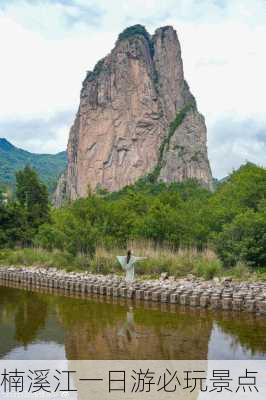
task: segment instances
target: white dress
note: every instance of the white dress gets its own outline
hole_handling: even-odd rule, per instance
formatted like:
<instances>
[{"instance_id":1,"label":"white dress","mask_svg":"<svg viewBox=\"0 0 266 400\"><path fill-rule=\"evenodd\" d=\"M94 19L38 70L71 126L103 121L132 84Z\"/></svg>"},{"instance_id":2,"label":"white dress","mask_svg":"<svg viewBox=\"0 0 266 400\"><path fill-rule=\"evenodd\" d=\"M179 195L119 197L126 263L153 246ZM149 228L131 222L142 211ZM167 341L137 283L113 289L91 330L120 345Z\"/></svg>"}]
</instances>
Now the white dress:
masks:
<instances>
[{"instance_id":1,"label":"white dress","mask_svg":"<svg viewBox=\"0 0 266 400\"><path fill-rule=\"evenodd\" d=\"M117 256L117 259L125 272L126 272L126 275L125 280L128 282L133 282L134 280L134 265L137 261L145 259L145 257L139 257L131 256L128 264L127 261L127 256Z\"/></svg>"}]
</instances>

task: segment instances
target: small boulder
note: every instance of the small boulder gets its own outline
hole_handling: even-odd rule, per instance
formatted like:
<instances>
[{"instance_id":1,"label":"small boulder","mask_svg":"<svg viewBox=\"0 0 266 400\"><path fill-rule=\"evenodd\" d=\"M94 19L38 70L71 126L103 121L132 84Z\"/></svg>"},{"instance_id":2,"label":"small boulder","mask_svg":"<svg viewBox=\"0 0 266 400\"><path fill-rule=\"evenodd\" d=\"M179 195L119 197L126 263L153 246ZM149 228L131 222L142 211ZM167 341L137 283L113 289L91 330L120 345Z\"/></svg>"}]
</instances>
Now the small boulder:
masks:
<instances>
[{"instance_id":1,"label":"small boulder","mask_svg":"<svg viewBox=\"0 0 266 400\"><path fill-rule=\"evenodd\" d=\"M186 278L188 281L192 281L196 279L195 275L191 274L188 274Z\"/></svg>"},{"instance_id":2,"label":"small boulder","mask_svg":"<svg viewBox=\"0 0 266 400\"><path fill-rule=\"evenodd\" d=\"M230 286L232 281L232 277L226 277L222 278L221 282L225 287L229 287Z\"/></svg>"},{"instance_id":3,"label":"small boulder","mask_svg":"<svg viewBox=\"0 0 266 400\"><path fill-rule=\"evenodd\" d=\"M222 283L231 282L232 282L232 277L223 277L222 279Z\"/></svg>"}]
</instances>

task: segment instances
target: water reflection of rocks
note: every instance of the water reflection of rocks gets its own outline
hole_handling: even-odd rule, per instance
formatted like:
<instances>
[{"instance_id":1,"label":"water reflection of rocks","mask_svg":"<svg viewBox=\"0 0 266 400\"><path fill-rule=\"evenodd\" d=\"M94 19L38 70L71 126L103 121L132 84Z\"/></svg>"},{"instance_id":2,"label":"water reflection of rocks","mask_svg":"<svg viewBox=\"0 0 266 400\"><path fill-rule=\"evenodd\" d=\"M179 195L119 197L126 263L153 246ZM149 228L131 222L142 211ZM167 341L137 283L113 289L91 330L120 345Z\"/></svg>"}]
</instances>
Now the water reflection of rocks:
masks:
<instances>
[{"instance_id":1,"label":"water reflection of rocks","mask_svg":"<svg viewBox=\"0 0 266 400\"><path fill-rule=\"evenodd\" d=\"M67 359L192 359L221 358L244 358L266 358L266 339L265 335L266 319L252 314L213 313L197 309L192 310L165 305L159 306L154 304L132 303L117 300L108 302L97 299L80 299L55 296L8 288L0 287L0 357L8 356L12 351L20 346L26 348L32 344L40 348L37 358L47 358L47 354L42 354L41 343L46 343L46 349L54 343L63 348ZM29 349L28 357L32 356ZM19 351L16 357L20 357Z\"/></svg>"}]
</instances>

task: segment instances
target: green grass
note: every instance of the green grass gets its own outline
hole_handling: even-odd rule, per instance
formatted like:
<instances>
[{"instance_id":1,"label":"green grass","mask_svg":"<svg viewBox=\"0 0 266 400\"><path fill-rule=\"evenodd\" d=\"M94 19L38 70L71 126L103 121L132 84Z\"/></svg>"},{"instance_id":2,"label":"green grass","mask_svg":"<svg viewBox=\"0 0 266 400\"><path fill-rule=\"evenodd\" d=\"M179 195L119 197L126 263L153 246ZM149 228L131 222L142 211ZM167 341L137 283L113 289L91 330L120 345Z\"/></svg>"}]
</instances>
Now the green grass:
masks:
<instances>
[{"instance_id":1,"label":"green grass","mask_svg":"<svg viewBox=\"0 0 266 400\"><path fill-rule=\"evenodd\" d=\"M244 281L250 280L248 281L266 281L266 271L265 267L257 268L253 268L241 262L239 262L232 268L224 270L223 276L231 276L236 279Z\"/></svg>"},{"instance_id":2,"label":"green grass","mask_svg":"<svg viewBox=\"0 0 266 400\"><path fill-rule=\"evenodd\" d=\"M0 265L5 266L28 266L26 267L34 266L45 267L43 268L53 267L59 269L63 269L69 271L83 271L89 269L89 259L85 256L81 256L75 257L68 253L57 251L50 252L45 250L39 249L30 248L21 249L11 250L9 249L0 251Z\"/></svg>"},{"instance_id":3,"label":"green grass","mask_svg":"<svg viewBox=\"0 0 266 400\"><path fill-rule=\"evenodd\" d=\"M195 249L174 251L167 247L160 247L154 248L151 242L132 242L128 247L132 249L134 254L146 257L146 260L140 261L136 266L136 272L139 277L148 278L158 278L162 272L167 272L169 276L173 276L177 278L181 278L190 274L207 279L212 279L213 277L222 275L222 264L215 254L210 249L203 252L199 252ZM99 247L92 262L100 273L104 273L107 271L115 272L122 271L116 260L116 256L125 254L125 250L123 250L116 248L109 250Z\"/></svg>"},{"instance_id":4,"label":"green grass","mask_svg":"<svg viewBox=\"0 0 266 400\"><path fill-rule=\"evenodd\" d=\"M148 242L139 243L133 242L127 246L132 249L134 254L147 257L147 259L139 262L136 266L136 273L138 277L142 279L153 278L158 278L162 272L166 272L171 276L178 278L182 278L190 274L207 280L211 280L215 277L224 277L229 276L237 280L266 280L266 273L264 268L254 270L239 262L234 268L228 269L223 268L222 263L210 249L203 252L199 252L194 249L174 251L167 247L155 248ZM47 268L52 267L68 271L82 272L87 271L92 273L109 274L111 273L121 275L123 272L115 256L125 254L125 250L120 248L106 249L102 247L98 247L93 258L85 255L74 256L68 253L59 251L54 251L50 252L39 248L6 249L0 251L0 266L35 266Z\"/></svg>"}]
</instances>

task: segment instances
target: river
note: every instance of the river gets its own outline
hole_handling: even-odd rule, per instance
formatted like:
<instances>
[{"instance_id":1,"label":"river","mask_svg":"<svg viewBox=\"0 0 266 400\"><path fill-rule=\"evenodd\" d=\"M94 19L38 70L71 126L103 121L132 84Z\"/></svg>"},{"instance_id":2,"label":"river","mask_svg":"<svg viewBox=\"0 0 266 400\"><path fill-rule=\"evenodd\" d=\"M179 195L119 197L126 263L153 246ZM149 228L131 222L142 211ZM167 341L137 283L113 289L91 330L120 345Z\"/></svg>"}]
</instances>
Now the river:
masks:
<instances>
[{"instance_id":1,"label":"river","mask_svg":"<svg viewBox=\"0 0 266 400\"><path fill-rule=\"evenodd\" d=\"M15 288L0 286L0 359L117 359L210 359L266 359L266 318L252 314L216 312L165 305L130 302L109 298L75 298L59 294L49 294Z\"/></svg>"}]
</instances>

